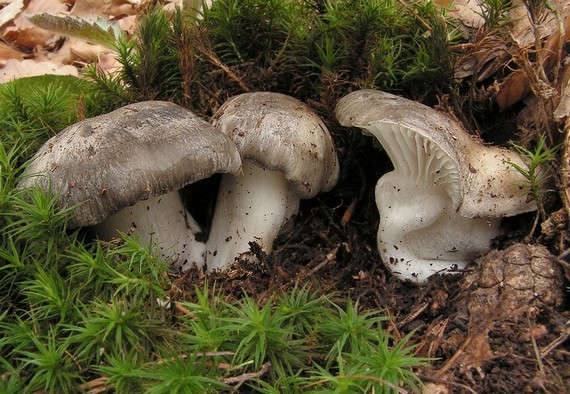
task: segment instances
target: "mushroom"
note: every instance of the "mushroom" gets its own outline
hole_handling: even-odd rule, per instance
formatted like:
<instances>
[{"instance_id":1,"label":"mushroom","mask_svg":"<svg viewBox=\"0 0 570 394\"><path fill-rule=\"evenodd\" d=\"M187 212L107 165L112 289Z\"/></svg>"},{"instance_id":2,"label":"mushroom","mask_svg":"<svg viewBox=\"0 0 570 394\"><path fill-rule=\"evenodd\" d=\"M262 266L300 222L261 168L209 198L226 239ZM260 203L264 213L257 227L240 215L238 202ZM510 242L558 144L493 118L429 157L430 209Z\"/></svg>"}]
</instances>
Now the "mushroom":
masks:
<instances>
[{"instance_id":1,"label":"mushroom","mask_svg":"<svg viewBox=\"0 0 570 394\"><path fill-rule=\"evenodd\" d=\"M382 176L376 185L375 196L380 216L380 222L377 239L379 253L384 263L398 278L422 282L435 273L447 273L460 272L471 262L490 249L492 239L499 234L500 218L535 210L537 205L527 199L525 178L509 163L527 167L514 151L483 145L470 136L459 123L437 110L407 99L376 90L359 90L344 96L337 104L335 115L342 126L362 128L364 133L373 135L382 145L393 164L394 170Z\"/></svg>"},{"instance_id":2,"label":"mushroom","mask_svg":"<svg viewBox=\"0 0 570 394\"><path fill-rule=\"evenodd\" d=\"M189 184L217 173L239 173L241 164L239 153L231 140L193 113L173 103L158 101L147 101L125 106L112 112L76 123L50 139L38 150L25 170L20 187L38 186L48 192L58 193L61 207L76 207L68 225L70 229L86 226L94 226L95 234L102 239L108 240L122 233L136 232L142 244L158 245L161 256L168 259L178 268L188 267L193 263L203 265L205 245L195 240L195 234L201 230L184 206L178 190Z\"/></svg>"},{"instance_id":3,"label":"mushroom","mask_svg":"<svg viewBox=\"0 0 570 394\"><path fill-rule=\"evenodd\" d=\"M230 99L213 115L212 124L232 139L237 146L242 158L243 174L238 176L227 174L222 176L207 246L206 264L209 270L227 267L238 258L257 259L250 252L250 242L255 242L268 254L272 249L274 240L285 223L298 212L300 200L314 197L318 192L330 190L337 183L339 166L333 141L324 123L307 105L298 100L283 94L266 92L243 93Z\"/></svg>"}]
</instances>

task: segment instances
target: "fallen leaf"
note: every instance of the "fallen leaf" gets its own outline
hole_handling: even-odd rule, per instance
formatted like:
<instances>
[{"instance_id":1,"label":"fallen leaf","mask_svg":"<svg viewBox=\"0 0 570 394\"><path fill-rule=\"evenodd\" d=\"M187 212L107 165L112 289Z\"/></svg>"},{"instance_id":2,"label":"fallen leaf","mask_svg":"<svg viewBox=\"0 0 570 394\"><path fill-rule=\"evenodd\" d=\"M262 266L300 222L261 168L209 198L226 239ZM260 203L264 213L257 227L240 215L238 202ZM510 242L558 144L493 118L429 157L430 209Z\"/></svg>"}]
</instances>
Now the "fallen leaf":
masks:
<instances>
[{"instance_id":1,"label":"fallen leaf","mask_svg":"<svg viewBox=\"0 0 570 394\"><path fill-rule=\"evenodd\" d=\"M130 35L132 35L136 31L138 24L139 17L136 15L130 15L122 18L118 20L119 26L120 26L122 31L126 32Z\"/></svg>"},{"instance_id":2,"label":"fallen leaf","mask_svg":"<svg viewBox=\"0 0 570 394\"><path fill-rule=\"evenodd\" d=\"M504 110L521 101L530 91L530 83L523 71L517 70L505 78L500 85L496 100L499 107Z\"/></svg>"},{"instance_id":3,"label":"fallen leaf","mask_svg":"<svg viewBox=\"0 0 570 394\"><path fill-rule=\"evenodd\" d=\"M13 1L0 10L0 27L4 26L7 23L13 20L20 12L24 7L23 0L17 0Z\"/></svg>"},{"instance_id":4,"label":"fallen leaf","mask_svg":"<svg viewBox=\"0 0 570 394\"><path fill-rule=\"evenodd\" d=\"M460 28L466 37L468 37L470 32L483 26L485 21L481 13L482 8L480 0L457 0L453 1L449 0L438 0L436 3L448 9L447 14L461 24Z\"/></svg>"},{"instance_id":5,"label":"fallen leaf","mask_svg":"<svg viewBox=\"0 0 570 394\"><path fill-rule=\"evenodd\" d=\"M85 17L117 17L123 15L135 15L148 0L142 0L140 1L132 0L77 0L76 1L70 13L71 15Z\"/></svg>"},{"instance_id":6,"label":"fallen leaf","mask_svg":"<svg viewBox=\"0 0 570 394\"><path fill-rule=\"evenodd\" d=\"M507 14L508 19L512 22L511 35L520 48L532 46L535 42L535 32L540 35L540 39L548 37L558 31L558 23L554 13L548 12L540 22L540 24L536 30L528 16L528 10L523 4L523 0L513 0L511 8ZM570 15L570 3L566 0L550 0L551 5L557 9L563 20Z\"/></svg>"},{"instance_id":7,"label":"fallen leaf","mask_svg":"<svg viewBox=\"0 0 570 394\"><path fill-rule=\"evenodd\" d=\"M5 65L7 60L9 59L13 59L22 60L24 57L23 53L20 51L7 44L0 42L0 66L4 66Z\"/></svg>"},{"instance_id":8,"label":"fallen leaf","mask_svg":"<svg viewBox=\"0 0 570 394\"><path fill-rule=\"evenodd\" d=\"M563 86L561 90L561 94L559 103L553 114L555 119L559 121L570 116L570 67L567 67L565 73Z\"/></svg>"},{"instance_id":9,"label":"fallen leaf","mask_svg":"<svg viewBox=\"0 0 570 394\"><path fill-rule=\"evenodd\" d=\"M110 53L101 57L97 64L97 68L98 72L102 72L107 74L112 75L119 72L122 68L122 64L118 61L116 53Z\"/></svg>"},{"instance_id":10,"label":"fallen leaf","mask_svg":"<svg viewBox=\"0 0 570 394\"><path fill-rule=\"evenodd\" d=\"M114 53L114 50L104 46L89 43L79 38L69 37L58 51L52 53L48 52L38 56L38 60L48 60L53 62L62 64L87 63L95 62L108 53Z\"/></svg>"},{"instance_id":11,"label":"fallen leaf","mask_svg":"<svg viewBox=\"0 0 570 394\"><path fill-rule=\"evenodd\" d=\"M43 47L47 46L52 42L57 35L52 32L48 31L35 26L28 20L26 16L34 15L39 13L48 12L55 14L67 12L68 8L67 4L63 3L59 0L31 0L26 7L14 20L13 25L5 29L4 34L4 38L9 41L22 48L33 49L37 46Z\"/></svg>"},{"instance_id":12,"label":"fallen leaf","mask_svg":"<svg viewBox=\"0 0 570 394\"><path fill-rule=\"evenodd\" d=\"M67 65L60 65L49 61L39 62L29 59L19 61L17 60L11 59L6 62L6 66L0 70L0 83L5 83L18 78L25 77L49 74L78 76L78 71L75 67Z\"/></svg>"}]
</instances>

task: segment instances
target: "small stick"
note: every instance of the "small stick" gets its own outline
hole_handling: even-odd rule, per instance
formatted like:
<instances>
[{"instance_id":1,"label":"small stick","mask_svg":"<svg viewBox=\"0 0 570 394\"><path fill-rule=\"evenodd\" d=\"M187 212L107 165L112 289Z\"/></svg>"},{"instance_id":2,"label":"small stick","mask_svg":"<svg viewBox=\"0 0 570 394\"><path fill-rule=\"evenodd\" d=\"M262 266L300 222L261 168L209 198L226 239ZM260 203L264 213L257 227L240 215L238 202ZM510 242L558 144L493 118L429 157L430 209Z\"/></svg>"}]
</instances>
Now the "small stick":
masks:
<instances>
[{"instance_id":1,"label":"small stick","mask_svg":"<svg viewBox=\"0 0 570 394\"><path fill-rule=\"evenodd\" d=\"M567 213L567 214L570 219L570 116L566 121L564 129L564 138L562 150L562 154L559 172L560 181L561 183L560 192L562 201Z\"/></svg>"},{"instance_id":2,"label":"small stick","mask_svg":"<svg viewBox=\"0 0 570 394\"><path fill-rule=\"evenodd\" d=\"M559 336L559 337L552 342L543 349L541 350L540 354L541 358L543 358L547 356L550 352L563 343L570 337L570 322L569 320L565 329Z\"/></svg>"},{"instance_id":3,"label":"small stick","mask_svg":"<svg viewBox=\"0 0 570 394\"><path fill-rule=\"evenodd\" d=\"M259 371L251 373L245 373L241 375L233 377L223 378L222 382L226 384L233 384L237 383L237 386L239 386L245 382L245 381L260 377L264 375L269 369L271 363L267 362L268 363L264 363Z\"/></svg>"},{"instance_id":4,"label":"small stick","mask_svg":"<svg viewBox=\"0 0 570 394\"><path fill-rule=\"evenodd\" d=\"M417 315L418 316L426 310L429 305L429 302L425 302L422 304L409 314L401 320L398 324L399 327L403 327L410 322L416 319Z\"/></svg>"},{"instance_id":5,"label":"small stick","mask_svg":"<svg viewBox=\"0 0 570 394\"><path fill-rule=\"evenodd\" d=\"M112 385L107 385L108 378L106 376L102 376L82 384L79 387L82 392L86 392L90 394L96 394L103 393L112 389Z\"/></svg>"},{"instance_id":6,"label":"small stick","mask_svg":"<svg viewBox=\"0 0 570 394\"><path fill-rule=\"evenodd\" d=\"M306 277L310 276L314 274L325 266L332 262L336 260L336 255L339 248L337 245L336 247L331 250L320 263L309 271L304 277Z\"/></svg>"},{"instance_id":7,"label":"small stick","mask_svg":"<svg viewBox=\"0 0 570 394\"><path fill-rule=\"evenodd\" d=\"M355 197L351 202L345 211L341 219L341 224L342 226L346 226L350 221L356 209L357 201L357 197Z\"/></svg>"},{"instance_id":8,"label":"small stick","mask_svg":"<svg viewBox=\"0 0 570 394\"><path fill-rule=\"evenodd\" d=\"M195 314L186 308L178 302L174 302L174 306L176 310L177 310L185 315L190 316L188 317L194 318L196 317Z\"/></svg>"}]
</instances>

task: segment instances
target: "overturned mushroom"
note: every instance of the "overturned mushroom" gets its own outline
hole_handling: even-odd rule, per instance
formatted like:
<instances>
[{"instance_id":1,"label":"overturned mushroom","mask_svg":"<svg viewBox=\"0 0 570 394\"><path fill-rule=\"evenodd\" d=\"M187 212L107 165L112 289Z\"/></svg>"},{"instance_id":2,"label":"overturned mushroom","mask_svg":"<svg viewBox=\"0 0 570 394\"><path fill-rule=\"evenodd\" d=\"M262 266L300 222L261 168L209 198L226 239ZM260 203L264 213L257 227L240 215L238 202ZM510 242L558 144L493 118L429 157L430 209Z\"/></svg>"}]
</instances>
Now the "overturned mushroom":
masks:
<instances>
[{"instance_id":1,"label":"overturned mushroom","mask_svg":"<svg viewBox=\"0 0 570 394\"><path fill-rule=\"evenodd\" d=\"M206 262L209 270L226 267L239 257L256 259L249 254L251 242L257 242L263 251L271 252L274 240L284 223L297 213L300 199L312 198L321 191L328 191L335 185L338 177L338 161L332 139L321 119L307 106L298 100L282 94L265 92L239 94L229 100L214 114L213 124L232 139L237 146L243 161L243 176L223 175L207 247Z\"/></svg>"},{"instance_id":2,"label":"overturned mushroom","mask_svg":"<svg viewBox=\"0 0 570 394\"><path fill-rule=\"evenodd\" d=\"M338 102L335 113L341 125L361 127L378 139L394 165L394 170L381 177L377 184L375 194L380 217L378 236L378 249L384 263L399 278L422 282L435 273L457 272L465 268L467 264L489 250L492 239L499 234L500 218L535 210L535 203L528 201L524 188L525 180L508 162L512 162L526 168L520 157L512 151L482 145L469 136L460 124L443 114L422 104L380 91L360 90L347 95Z\"/></svg>"},{"instance_id":3,"label":"overturned mushroom","mask_svg":"<svg viewBox=\"0 0 570 394\"><path fill-rule=\"evenodd\" d=\"M229 138L191 112L173 103L157 101L148 101L129 105L107 114L85 120L69 127L46 142L26 168L20 187L39 186L47 191L59 193L61 206L77 206L69 223L70 228L93 226L98 237L106 239L118 236L118 231L126 233L136 232L144 244L152 243L160 247L162 256L169 259L178 267L194 263L203 265L204 244L194 240L199 227L185 208L178 191L186 185L217 173L238 173L241 163L238 151Z\"/></svg>"}]
</instances>

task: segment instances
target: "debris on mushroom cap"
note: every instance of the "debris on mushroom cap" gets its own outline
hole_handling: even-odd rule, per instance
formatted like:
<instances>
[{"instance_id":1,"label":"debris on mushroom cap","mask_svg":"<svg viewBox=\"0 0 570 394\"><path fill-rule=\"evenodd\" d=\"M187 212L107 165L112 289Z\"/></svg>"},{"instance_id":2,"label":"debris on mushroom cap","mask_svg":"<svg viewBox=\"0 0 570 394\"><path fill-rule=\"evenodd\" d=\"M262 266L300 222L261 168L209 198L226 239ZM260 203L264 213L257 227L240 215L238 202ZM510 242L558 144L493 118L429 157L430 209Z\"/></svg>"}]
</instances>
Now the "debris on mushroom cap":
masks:
<instances>
[{"instance_id":1,"label":"debris on mushroom cap","mask_svg":"<svg viewBox=\"0 0 570 394\"><path fill-rule=\"evenodd\" d=\"M241 154L242 159L251 161L266 169L283 171L302 199L314 197L318 192L330 190L338 181L339 165L332 139L321 119L304 103L287 95L270 92L243 93L230 99L213 115L212 123L233 140ZM274 149L277 145L281 149Z\"/></svg>"},{"instance_id":2,"label":"debris on mushroom cap","mask_svg":"<svg viewBox=\"0 0 570 394\"><path fill-rule=\"evenodd\" d=\"M527 183L521 174L517 172L509 162L514 162L525 169L526 165L516 153L506 149L482 145L472 138L459 123L443 113L414 101L381 91L364 89L350 93L338 102L335 112L338 121L345 126L354 126L366 129L380 141L398 171L415 173L419 176L431 174L431 181L446 188L452 200L454 209L461 215L467 217L489 217L510 216L537 209L535 203L528 200L524 188ZM447 169L447 175L442 175L438 168Z\"/></svg>"},{"instance_id":3,"label":"debris on mushroom cap","mask_svg":"<svg viewBox=\"0 0 570 394\"><path fill-rule=\"evenodd\" d=\"M25 171L20 187L29 187L37 185L47 190L59 193L61 206L73 206L80 204L69 224L70 228L92 225L100 222L125 207L152 196L159 195L179 189L188 184L210 176L215 173L238 173L241 167L240 155L232 141L209 124L190 111L172 103L159 101L146 101L125 106L112 112L82 121L69 127L46 142L34 156Z\"/></svg>"}]
</instances>

